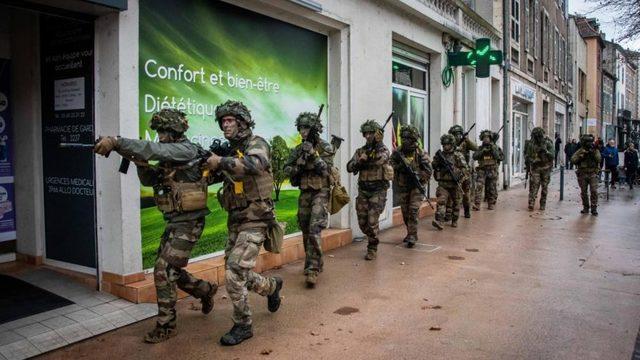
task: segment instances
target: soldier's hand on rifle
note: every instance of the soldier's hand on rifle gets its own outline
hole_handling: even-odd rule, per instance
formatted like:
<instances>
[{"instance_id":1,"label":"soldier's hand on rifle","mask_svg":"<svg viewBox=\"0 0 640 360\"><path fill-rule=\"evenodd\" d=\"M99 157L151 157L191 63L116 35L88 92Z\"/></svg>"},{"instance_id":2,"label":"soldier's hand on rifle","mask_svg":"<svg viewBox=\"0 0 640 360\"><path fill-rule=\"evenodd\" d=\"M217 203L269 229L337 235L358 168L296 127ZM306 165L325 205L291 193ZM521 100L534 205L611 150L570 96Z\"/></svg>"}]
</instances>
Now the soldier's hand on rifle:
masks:
<instances>
[{"instance_id":1,"label":"soldier's hand on rifle","mask_svg":"<svg viewBox=\"0 0 640 360\"><path fill-rule=\"evenodd\" d=\"M359 154L358 161L358 162L362 163L367 161L368 159L368 154L367 156L366 152L362 152Z\"/></svg>"},{"instance_id":2,"label":"soldier's hand on rifle","mask_svg":"<svg viewBox=\"0 0 640 360\"><path fill-rule=\"evenodd\" d=\"M212 171L216 171L218 168L220 163L221 157L214 153L207 159L207 167Z\"/></svg>"},{"instance_id":3,"label":"soldier's hand on rifle","mask_svg":"<svg viewBox=\"0 0 640 360\"><path fill-rule=\"evenodd\" d=\"M105 156L106 156L117 147L117 140L115 137L109 136L105 136L107 137L99 137L98 141L96 144L94 148L94 152L100 155Z\"/></svg>"}]
</instances>

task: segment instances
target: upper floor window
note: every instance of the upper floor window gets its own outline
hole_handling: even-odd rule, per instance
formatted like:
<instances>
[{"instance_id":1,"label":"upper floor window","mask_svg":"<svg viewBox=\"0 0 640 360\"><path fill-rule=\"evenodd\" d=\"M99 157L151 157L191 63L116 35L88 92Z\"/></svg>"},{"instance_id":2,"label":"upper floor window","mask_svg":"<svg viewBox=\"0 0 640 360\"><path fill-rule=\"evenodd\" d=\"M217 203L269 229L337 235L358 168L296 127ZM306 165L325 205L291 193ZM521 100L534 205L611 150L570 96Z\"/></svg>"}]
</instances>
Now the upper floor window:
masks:
<instances>
[{"instance_id":1,"label":"upper floor window","mask_svg":"<svg viewBox=\"0 0 640 360\"><path fill-rule=\"evenodd\" d=\"M511 0L511 36L512 40L519 44L520 40L520 0Z\"/></svg>"}]
</instances>

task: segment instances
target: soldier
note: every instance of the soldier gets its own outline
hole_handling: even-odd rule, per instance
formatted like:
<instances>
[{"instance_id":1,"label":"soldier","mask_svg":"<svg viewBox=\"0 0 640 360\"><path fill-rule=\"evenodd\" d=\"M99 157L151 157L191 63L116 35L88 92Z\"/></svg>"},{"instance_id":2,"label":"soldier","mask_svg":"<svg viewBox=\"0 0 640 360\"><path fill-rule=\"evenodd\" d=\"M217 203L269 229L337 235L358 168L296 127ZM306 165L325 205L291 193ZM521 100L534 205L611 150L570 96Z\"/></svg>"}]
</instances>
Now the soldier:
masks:
<instances>
[{"instance_id":1,"label":"soldier","mask_svg":"<svg viewBox=\"0 0 640 360\"><path fill-rule=\"evenodd\" d=\"M158 314L155 328L145 336L144 341L151 343L158 343L176 335L176 309L177 293L176 286L202 302L202 313L207 314L213 309L214 302L213 297L217 290L217 285L196 278L184 269L188 262L191 251L202 234L205 224L205 216L210 213L207 203L208 170L201 171L200 160L206 153L200 146L189 141L184 135L189 126L184 113L173 109L163 109L153 114L150 123L150 128L158 132L159 143L149 141L108 136L101 137L95 148L95 152L101 155L107 155L114 150L127 158L133 158L137 166L138 177L143 185L153 187L155 200L159 210L163 213L166 224L165 230L162 236L154 269L154 280L157 294ZM158 165L150 165L147 161L158 161Z\"/></svg>"},{"instance_id":2,"label":"soldier","mask_svg":"<svg viewBox=\"0 0 640 360\"><path fill-rule=\"evenodd\" d=\"M470 152L478 150L478 146L464 134L464 129L459 125L455 125L450 128L448 133L455 137L456 150L462 154L468 166L465 168L464 177L460 185L463 191L462 198L462 202L465 218L470 218L471 188L471 178L473 171L473 163L471 160L471 156ZM447 206L447 210L445 218L445 222L451 220L452 206L451 199Z\"/></svg>"},{"instance_id":3,"label":"soldier","mask_svg":"<svg viewBox=\"0 0 640 360\"><path fill-rule=\"evenodd\" d=\"M360 130L366 140L365 146L357 149L351 160L347 163L347 171L358 175L358 195L356 199L356 208L360 230L368 237L366 260L372 260L376 258L379 241L378 236L380 215L385 208L389 183L393 178L393 169L389 163L389 151L383 143L383 128L374 120L368 120L361 125Z\"/></svg>"},{"instance_id":4,"label":"soldier","mask_svg":"<svg viewBox=\"0 0 640 360\"><path fill-rule=\"evenodd\" d=\"M535 127L531 133L531 139L526 142L525 147L525 164L530 180L529 189L528 210L533 212L535 201L537 196L538 188L541 188L540 195L540 210L545 210L548 185L550 181L550 174L552 169L554 157L554 145L552 140L545 136L544 130L540 127Z\"/></svg>"},{"instance_id":5,"label":"soldier","mask_svg":"<svg viewBox=\"0 0 640 360\"><path fill-rule=\"evenodd\" d=\"M582 214L588 214L590 210L592 215L597 216L598 193L597 195L599 165L601 160L601 153L594 147L594 138L592 134L583 134L580 138L580 148L571 156L571 162L577 166L576 172L578 183L580 188L583 207ZM589 202L589 195L588 191L590 191L591 205Z\"/></svg>"},{"instance_id":6,"label":"soldier","mask_svg":"<svg viewBox=\"0 0 640 360\"><path fill-rule=\"evenodd\" d=\"M319 272L322 272L323 264L321 242L321 231L328 225L328 204L330 193L330 178L329 173L332 166L335 153L333 146L319 137L323 129L320 119L315 113L305 112L299 115L296 120L296 127L302 138L302 143L293 150L285 167L285 171L291 180L292 185L300 187L300 193L298 201L298 223L303 235L303 242L306 256L304 269L307 286L311 288L315 286Z\"/></svg>"},{"instance_id":7,"label":"soldier","mask_svg":"<svg viewBox=\"0 0 640 360\"><path fill-rule=\"evenodd\" d=\"M418 212L424 199L423 195L416 185L411 180L417 175L423 187L429 181L432 171L430 160L428 154L419 147L420 132L416 127L409 125L403 125L400 130L401 146L391 154L391 163L394 169L394 182L398 190L398 197L400 204L404 222L407 229L407 235L404 240L408 248L413 248L417 240L417 234ZM414 173L409 173L409 167Z\"/></svg>"},{"instance_id":8,"label":"soldier","mask_svg":"<svg viewBox=\"0 0 640 360\"><path fill-rule=\"evenodd\" d=\"M438 150L433 159L432 165L435 179L439 183L436 191L437 201L437 208L435 218L431 224L439 230L443 230L443 220L445 219L446 205L450 201L452 205L451 227L457 227L462 190L461 185L465 174L468 170L468 166L462 154L455 150L455 138L449 134L444 134L440 139L443 150Z\"/></svg>"},{"instance_id":9,"label":"soldier","mask_svg":"<svg viewBox=\"0 0 640 360\"><path fill-rule=\"evenodd\" d=\"M499 135L488 130L483 130L479 137L482 142L482 144L478 150L474 152L473 159L479 162L476 171L476 179L475 196L473 210L478 211L481 206L482 196L485 195L488 205L488 210L493 210L498 197L497 188L498 175L499 175L498 167L500 163L504 158L503 152L496 144Z\"/></svg>"},{"instance_id":10,"label":"soldier","mask_svg":"<svg viewBox=\"0 0 640 360\"><path fill-rule=\"evenodd\" d=\"M227 222L228 238L225 250L225 285L234 308L232 317L234 324L231 330L220 338L220 343L227 346L236 345L253 336L251 313L248 302L248 289L268 298L268 311L273 312L277 311L281 303L280 292L283 283L280 277L265 277L253 271L261 246L266 239L268 228L275 223L274 205L271 196L273 184L269 144L262 138L253 134L252 129L255 124L246 106L240 102L230 100L216 107L216 119L230 145L230 155L222 157L214 154L207 160L208 167L219 174L216 180L224 182L218 196L221 206L229 213Z\"/></svg>"}]
</instances>

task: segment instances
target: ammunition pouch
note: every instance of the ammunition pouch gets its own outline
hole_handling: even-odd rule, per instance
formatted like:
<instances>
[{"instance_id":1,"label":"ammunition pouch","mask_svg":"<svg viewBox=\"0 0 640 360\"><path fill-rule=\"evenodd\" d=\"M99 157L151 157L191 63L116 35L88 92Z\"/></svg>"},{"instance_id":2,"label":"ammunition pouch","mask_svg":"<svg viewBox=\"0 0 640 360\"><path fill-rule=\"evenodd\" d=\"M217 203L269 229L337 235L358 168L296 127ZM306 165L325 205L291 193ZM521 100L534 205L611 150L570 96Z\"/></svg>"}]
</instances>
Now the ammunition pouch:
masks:
<instances>
[{"instance_id":1,"label":"ammunition pouch","mask_svg":"<svg viewBox=\"0 0 640 360\"><path fill-rule=\"evenodd\" d=\"M167 179L163 182L163 186L154 190L154 197L158 208L162 213L185 212L207 209L207 185L206 181L190 182L177 182L171 179Z\"/></svg>"}]
</instances>

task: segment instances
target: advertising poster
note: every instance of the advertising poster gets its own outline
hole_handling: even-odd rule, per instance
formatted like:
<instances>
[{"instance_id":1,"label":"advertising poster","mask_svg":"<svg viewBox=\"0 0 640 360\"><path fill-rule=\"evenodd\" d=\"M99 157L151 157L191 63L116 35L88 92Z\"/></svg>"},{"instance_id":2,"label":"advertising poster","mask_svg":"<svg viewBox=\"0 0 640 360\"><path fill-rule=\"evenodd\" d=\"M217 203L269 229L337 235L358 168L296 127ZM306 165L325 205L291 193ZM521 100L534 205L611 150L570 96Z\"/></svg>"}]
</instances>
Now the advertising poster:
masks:
<instances>
[{"instance_id":1,"label":"advertising poster","mask_svg":"<svg viewBox=\"0 0 640 360\"><path fill-rule=\"evenodd\" d=\"M13 184L14 180L13 155L12 123L10 98L10 60L6 59L0 59L0 242L4 241L15 240L16 234Z\"/></svg>"},{"instance_id":2,"label":"advertising poster","mask_svg":"<svg viewBox=\"0 0 640 360\"><path fill-rule=\"evenodd\" d=\"M221 132L215 120L215 107L229 99L242 101L249 108L256 123L254 132L268 140L279 134L292 147L299 139L293 122L301 111L315 111L328 100L327 45L326 36L220 1L191 0L179 1L141 0L140 5L140 37L139 80L140 136L144 139L156 141L156 134L147 126L151 114L165 107L175 107L187 113L190 127L187 136L207 149L214 138L222 138ZM141 224L144 268L152 267L164 225L161 213L154 207L152 189L143 187L141 191ZM206 219L207 223L203 236L192 253L192 257L223 250L226 236L226 214L216 202L213 185L210 189L209 206L213 213ZM298 231L296 221L297 191L284 189L276 206L278 220L287 222L287 234Z\"/></svg>"}]
</instances>

